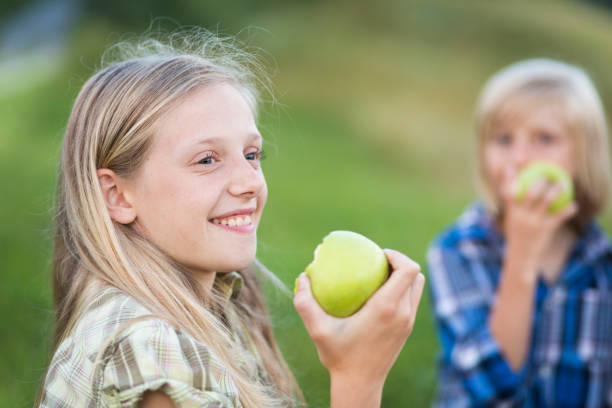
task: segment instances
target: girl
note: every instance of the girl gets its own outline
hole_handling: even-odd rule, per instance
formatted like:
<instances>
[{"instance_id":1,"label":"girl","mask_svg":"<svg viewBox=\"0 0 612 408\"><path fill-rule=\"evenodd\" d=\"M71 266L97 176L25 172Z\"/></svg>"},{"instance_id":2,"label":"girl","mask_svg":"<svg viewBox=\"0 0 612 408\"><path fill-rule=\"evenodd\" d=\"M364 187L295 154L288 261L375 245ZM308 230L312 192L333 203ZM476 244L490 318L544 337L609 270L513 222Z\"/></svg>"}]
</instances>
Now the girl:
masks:
<instances>
[{"instance_id":1,"label":"girl","mask_svg":"<svg viewBox=\"0 0 612 408\"><path fill-rule=\"evenodd\" d=\"M589 78L578 68L552 60L528 60L511 66L494 76L484 87L477 107L476 124L478 143L479 180L482 187L482 201L470 206L456 223L438 237L427 251L435 316L442 348L439 364L438 406L487 406L501 404L526 406L599 407L612 405L612 250L609 239L594 218L604 206L610 182L607 133L601 102ZM534 160L547 160L562 166L572 177L576 192L575 201L558 214L550 214L547 209L561 191L560 186L542 180L534 185L520 202L516 199L513 182L518 171Z\"/></svg>"},{"instance_id":2,"label":"girl","mask_svg":"<svg viewBox=\"0 0 612 408\"><path fill-rule=\"evenodd\" d=\"M259 285L250 266L255 260L256 232L267 197L266 185L260 165L262 140L255 123L257 91L249 55L208 34L197 32L179 37L182 51L149 39L132 48L128 57L101 70L86 82L76 100L65 133L59 176L53 271L56 329L54 351L39 397L40 407L282 407L299 405L301 397L297 385L277 347ZM386 251L394 273L358 314L343 320L326 315L312 297L307 276L301 276L294 303L316 345L320 357L331 377L331 407L372 407L379 406L384 379L411 330L424 281L417 265L399 252Z\"/></svg>"}]
</instances>

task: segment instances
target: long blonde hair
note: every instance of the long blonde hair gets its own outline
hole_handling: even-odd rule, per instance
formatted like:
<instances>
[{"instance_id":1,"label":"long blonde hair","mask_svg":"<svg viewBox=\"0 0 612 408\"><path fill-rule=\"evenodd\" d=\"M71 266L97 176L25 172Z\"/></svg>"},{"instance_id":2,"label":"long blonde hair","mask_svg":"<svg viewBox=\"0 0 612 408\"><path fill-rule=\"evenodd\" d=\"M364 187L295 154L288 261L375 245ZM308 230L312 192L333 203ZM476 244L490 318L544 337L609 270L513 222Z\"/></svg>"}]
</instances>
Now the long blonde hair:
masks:
<instances>
[{"instance_id":1,"label":"long blonde hair","mask_svg":"<svg viewBox=\"0 0 612 408\"><path fill-rule=\"evenodd\" d=\"M111 286L134 298L157 316L161 316L208 346L224 363L236 385L243 407L295 406L303 398L295 381L275 342L268 314L259 285L252 270L242 271L244 287L239 296L230 303L251 338L262 361L268 380L249 378L247 351L236 342L219 311L226 307L214 290L203 292L185 269L144 238L131 226L113 222L107 213L96 173L97 169L109 168L119 175L129 175L140 166L151 144L153 125L174 105L193 89L219 83L230 83L243 94L256 114L259 85L257 61L230 41L200 30L171 35L165 42L149 38L135 43L121 43L113 49L121 51L121 59L96 73L85 83L76 100L65 132L57 191L55 238L53 256L53 287L56 324L53 351L65 339L102 287Z\"/></svg>"}]
</instances>

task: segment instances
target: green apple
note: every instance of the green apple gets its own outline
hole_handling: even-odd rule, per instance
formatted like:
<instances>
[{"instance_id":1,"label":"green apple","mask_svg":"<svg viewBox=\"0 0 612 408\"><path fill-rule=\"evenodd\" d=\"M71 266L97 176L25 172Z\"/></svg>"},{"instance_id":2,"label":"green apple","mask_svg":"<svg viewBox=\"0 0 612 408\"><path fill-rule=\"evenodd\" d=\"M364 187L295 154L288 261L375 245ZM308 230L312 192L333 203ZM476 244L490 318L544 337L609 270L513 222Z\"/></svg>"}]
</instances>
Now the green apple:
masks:
<instances>
[{"instance_id":1,"label":"green apple","mask_svg":"<svg viewBox=\"0 0 612 408\"><path fill-rule=\"evenodd\" d=\"M333 231L324 238L322 243L315 250L314 259L307 267L305 271L310 279L312 292L316 300L328 314L338 317L346 317L356 312L367 300L387 279L389 272L388 260L383 250L374 242L362 235L349 231Z\"/></svg>"},{"instance_id":2,"label":"green apple","mask_svg":"<svg viewBox=\"0 0 612 408\"><path fill-rule=\"evenodd\" d=\"M553 214L562 210L574 200L574 190L572 181L570 176L564 168L552 162L539 160L532 162L521 170L516 180L516 200L523 200L525 196L533 184L539 180L543 179L552 183L559 183L562 187L562 191L550 205L548 211Z\"/></svg>"}]
</instances>

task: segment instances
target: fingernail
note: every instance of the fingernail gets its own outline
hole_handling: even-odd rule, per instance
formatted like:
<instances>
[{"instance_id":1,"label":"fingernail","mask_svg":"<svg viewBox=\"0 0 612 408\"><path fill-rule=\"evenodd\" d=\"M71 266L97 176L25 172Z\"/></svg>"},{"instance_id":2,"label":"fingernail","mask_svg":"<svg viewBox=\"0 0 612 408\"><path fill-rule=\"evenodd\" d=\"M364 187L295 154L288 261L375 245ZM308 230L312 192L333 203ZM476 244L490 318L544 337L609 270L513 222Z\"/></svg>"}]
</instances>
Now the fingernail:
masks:
<instances>
[{"instance_id":1,"label":"fingernail","mask_svg":"<svg viewBox=\"0 0 612 408\"><path fill-rule=\"evenodd\" d=\"M305 273L301 273L296 279L295 281L294 294L298 294L297 293L303 285L301 282L304 278Z\"/></svg>"},{"instance_id":2,"label":"fingernail","mask_svg":"<svg viewBox=\"0 0 612 408\"><path fill-rule=\"evenodd\" d=\"M297 293L299 289L299 280L301 275L299 275L295 280L294 291L294 295L297 294Z\"/></svg>"}]
</instances>

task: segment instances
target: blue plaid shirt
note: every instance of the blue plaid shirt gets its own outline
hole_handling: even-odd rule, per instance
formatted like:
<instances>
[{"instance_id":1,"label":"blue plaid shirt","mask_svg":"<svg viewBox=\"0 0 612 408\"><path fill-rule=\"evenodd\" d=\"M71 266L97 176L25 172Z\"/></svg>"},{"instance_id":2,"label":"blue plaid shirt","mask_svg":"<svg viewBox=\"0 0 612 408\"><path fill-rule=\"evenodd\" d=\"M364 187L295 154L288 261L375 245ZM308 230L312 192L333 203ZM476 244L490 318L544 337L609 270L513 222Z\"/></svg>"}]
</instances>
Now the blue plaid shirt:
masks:
<instances>
[{"instance_id":1,"label":"blue plaid shirt","mask_svg":"<svg viewBox=\"0 0 612 408\"><path fill-rule=\"evenodd\" d=\"M612 406L612 247L608 238L596 222L592 222L577 241L558 280L550 286L540 280L534 294L535 298L529 357L521 372L514 372L507 363L490 331L487 323L499 281L504 249L504 240L481 204L477 203L467 209L457 222L439 236L430 246L427 257L431 295L435 318L442 349L439 357L438 393L435 405L441 407L496 406L559 407L597 407Z\"/></svg>"}]
</instances>

